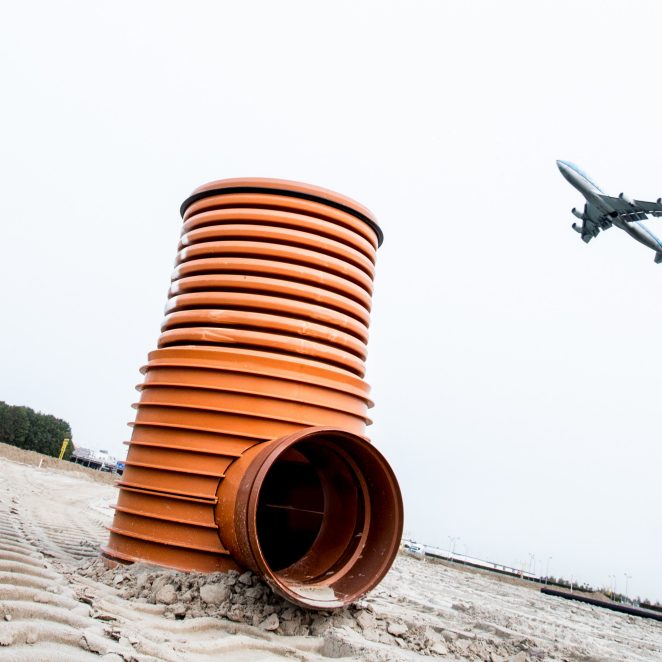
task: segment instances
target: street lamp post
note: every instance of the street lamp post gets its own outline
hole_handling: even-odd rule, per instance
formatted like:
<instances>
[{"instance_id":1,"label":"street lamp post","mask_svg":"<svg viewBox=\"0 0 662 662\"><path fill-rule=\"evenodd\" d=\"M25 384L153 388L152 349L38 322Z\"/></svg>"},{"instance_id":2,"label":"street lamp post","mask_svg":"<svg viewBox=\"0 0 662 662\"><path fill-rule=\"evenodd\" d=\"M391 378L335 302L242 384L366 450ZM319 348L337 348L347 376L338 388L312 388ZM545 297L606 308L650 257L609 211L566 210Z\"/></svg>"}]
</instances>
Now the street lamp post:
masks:
<instances>
[{"instance_id":1,"label":"street lamp post","mask_svg":"<svg viewBox=\"0 0 662 662\"><path fill-rule=\"evenodd\" d=\"M451 562L453 562L454 558L455 546L456 542L460 540L459 536L455 537L451 536L448 536L450 543L450 548Z\"/></svg>"},{"instance_id":2,"label":"street lamp post","mask_svg":"<svg viewBox=\"0 0 662 662\"><path fill-rule=\"evenodd\" d=\"M629 573L624 573L625 579L625 593L626 601L629 601L628 588L629 583L629 579L631 579L631 575L627 574Z\"/></svg>"}]
</instances>

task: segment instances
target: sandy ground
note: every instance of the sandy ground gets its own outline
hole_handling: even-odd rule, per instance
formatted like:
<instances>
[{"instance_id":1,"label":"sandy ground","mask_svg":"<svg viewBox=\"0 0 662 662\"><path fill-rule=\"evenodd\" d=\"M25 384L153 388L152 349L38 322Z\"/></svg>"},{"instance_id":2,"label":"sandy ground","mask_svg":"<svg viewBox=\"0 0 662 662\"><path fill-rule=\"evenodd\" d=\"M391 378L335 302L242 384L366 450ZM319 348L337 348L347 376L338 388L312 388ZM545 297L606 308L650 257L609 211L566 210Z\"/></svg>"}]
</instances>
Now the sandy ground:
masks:
<instances>
[{"instance_id":1,"label":"sandy ground","mask_svg":"<svg viewBox=\"0 0 662 662\"><path fill-rule=\"evenodd\" d=\"M56 458L48 456L32 451L21 449L5 443L0 443L0 458L6 458L22 464L41 466L43 468L55 469L60 472L72 472L96 482L104 482L113 486L117 478L109 472L102 472L68 461L61 461Z\"/></svg>"},{"instance_id":2,"label":"sandy ground","mask_svg":"<svg viewBox=\"0 0 662 662\"><path fill-rule=\"evenodd\" d=\"M490 662L640 660L662 660L662 624L540 594L535 588L431 561L400 556L384 582L356 606L333 613L308 612L288 605L248 572L210 575L176 573L142 565L108 570L97 560L98 545L105 540L116 488L86 472L61 471L55 466L41 467L0 456L0 660L61 662L92 659L112 661L190 661L219 659L248 661L347 659L356 660L417 660L434 656L449 660L479 660Z\"/></svg>"}]
</instances>

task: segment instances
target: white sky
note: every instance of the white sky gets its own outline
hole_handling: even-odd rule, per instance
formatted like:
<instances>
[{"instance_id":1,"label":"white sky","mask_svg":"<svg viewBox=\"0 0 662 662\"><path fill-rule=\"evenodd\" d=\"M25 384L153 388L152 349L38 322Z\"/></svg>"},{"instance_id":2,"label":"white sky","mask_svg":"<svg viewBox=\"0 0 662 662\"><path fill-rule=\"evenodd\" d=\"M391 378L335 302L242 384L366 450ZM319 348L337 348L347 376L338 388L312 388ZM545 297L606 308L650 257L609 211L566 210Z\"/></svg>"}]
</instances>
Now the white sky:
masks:
<instances>
[{"instance_id":1,"label":"white sky","mask_svg":"<svg viewBox=\"0 0 662 662\"><path fill-rule=\"evenodd\" d=\"M655 200L662 192L660 41L662 6L656 2L112 2L4 3L0 9L0 123L1 239L0 398L59 416L71 422L76 444L124 454L139 368L156 344L180 228L179 205L195 186L216 178L266 176L303 180L350 195L375 211L386 235L378 260L368 377L376 403L370 437L393 463L405 496L407 532L422 542L448 547L448 536L460 536L456 551L509 564L528 563L530 553L551 573L603 585L625 589L624 572L631 574L630 593L662 600L660 496L660 346L662 266L653 263L653 253L614 228L586 246L570 228L570 209L584 202L556 170L556 158L574 160L608 192Z\"/></svg>"}]
</instances>

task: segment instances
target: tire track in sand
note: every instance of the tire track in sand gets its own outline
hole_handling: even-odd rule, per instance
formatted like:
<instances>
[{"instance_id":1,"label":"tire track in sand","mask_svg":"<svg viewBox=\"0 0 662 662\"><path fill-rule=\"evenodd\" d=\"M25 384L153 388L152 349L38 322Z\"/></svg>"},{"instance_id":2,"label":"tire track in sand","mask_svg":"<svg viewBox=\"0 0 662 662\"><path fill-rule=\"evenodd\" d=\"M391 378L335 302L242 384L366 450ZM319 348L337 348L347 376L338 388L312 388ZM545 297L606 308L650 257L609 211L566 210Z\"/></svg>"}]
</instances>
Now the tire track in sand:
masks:
<instances>
[{"instance_id":1,"label":"tire track in sand","mask_svg":"<svg viewBox=\"0 0 662 662\"><path fill-rule=\"evenodd\" d=\"M49 660L49 662L88 660L117 651L121 654L120 646L107 637L103 624L90 617L90 608L77 600L75 594L64 577L53 566L35 541L39 533L30 522L31 510L14 488L22 473L20 466L3 461L0 495L0 660L25 661ZM49 556L54 549L60 556L66 554L56 541L64 540L58 534L46 539L44 546ZM64 536L70 536L73 527L63 527Z\"/></svg>"}]
</instances>

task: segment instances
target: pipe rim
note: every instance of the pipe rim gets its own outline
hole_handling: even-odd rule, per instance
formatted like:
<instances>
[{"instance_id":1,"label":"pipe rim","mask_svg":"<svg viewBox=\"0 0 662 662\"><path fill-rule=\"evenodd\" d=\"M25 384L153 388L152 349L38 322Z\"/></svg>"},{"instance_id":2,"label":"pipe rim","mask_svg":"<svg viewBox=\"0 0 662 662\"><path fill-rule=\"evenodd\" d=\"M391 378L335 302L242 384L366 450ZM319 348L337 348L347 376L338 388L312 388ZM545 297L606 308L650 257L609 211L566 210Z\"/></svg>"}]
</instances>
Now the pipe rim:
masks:
<instances>
[{"instance_id":1,"label":"pipe rim","mask_svg":"<svg viewBox=\"0 0 662 662\"><path fill-rule=\"evenodd\" d=\"M232 179L214 181L197 188L182 204L180 208L180 214L183 218L188 207L195 202L208 197L235 193L266 194L298 198L327 205L349 214L368 224L377 236L378 247L382 245L384 237L383 232L369 210L350 198L339 194L331 190L294 181L264 178L236 178Z\"/></svg>"},{"instance_id":2,"label":"pipe rim","mask_svg":"<svg viewBox=\"0 0 662 662\"><path fill-rule=\"evenodd\" d=\"M264 444L252 459L238 486L234 509L235 545L228 543L234 554L248 567L259 573L274 590L291 602L306 608L319 609L335 609L355 601L379 583L390 568L397 554L402 534L403 520L403 503L397 480L388 463L378 450L363 437L341 429L329 427L315 427L304 429ZM323 520L313 542L300 558L284 568L275 568L264 550L258 520L262 494L267 478L279 459L288 451L300 451L303 445L320 453L323 462L330 460L344 467L346 476L356 480L358 499L346 498L324 507L336 511ZM223 539L223 523L219 521L221 538ZM351 520L351 511L356 513L355 522Z\"/></svg>"}]
</instances>

